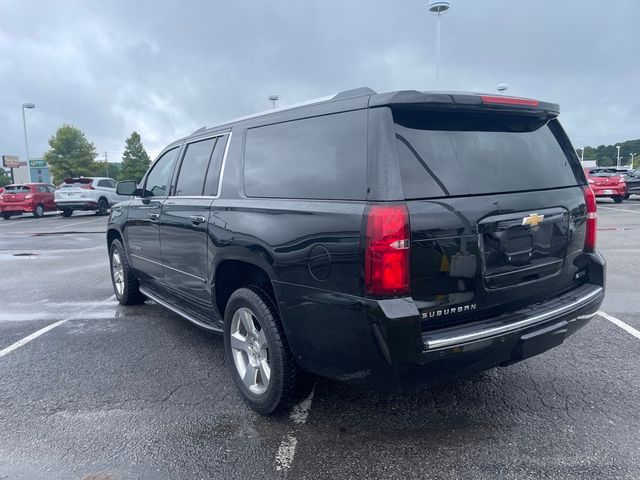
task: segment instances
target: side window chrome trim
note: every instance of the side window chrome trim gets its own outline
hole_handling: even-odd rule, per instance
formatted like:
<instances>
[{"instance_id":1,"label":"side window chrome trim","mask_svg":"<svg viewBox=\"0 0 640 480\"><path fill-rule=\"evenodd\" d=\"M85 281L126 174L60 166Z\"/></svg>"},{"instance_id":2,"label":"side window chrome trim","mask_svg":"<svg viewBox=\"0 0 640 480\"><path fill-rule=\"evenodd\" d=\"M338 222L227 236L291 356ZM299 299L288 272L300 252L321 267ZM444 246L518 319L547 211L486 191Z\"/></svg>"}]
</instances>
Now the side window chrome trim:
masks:
<instances>
[{"instance_id":1,"label":"side window chrome trim","mask_svg":"<svg viewBox=\"0 0 640 480\"><path fill-rule=\"evenodd\" d=\"M191 141L186 141L183 143L163 150L154 161L145 175L144 181L146 182L146 176L153 167L159 158L167 152L176 147L187 147L191 144L215 138L228 136L226 143L220 170L217 189L217 196L211 196L204 195L200 196L184 196L174 195L166 196L167 199L218 199L221 194L221 188L229 147L233 131L228 131L230 132L219 133L208 136L200 137ZM182 162L183 158L180 159L180 168L182 168ZM179 156L184 158L184 152ZM179 173L179 171L174 173Z\"/></svg>"}]
</instances>

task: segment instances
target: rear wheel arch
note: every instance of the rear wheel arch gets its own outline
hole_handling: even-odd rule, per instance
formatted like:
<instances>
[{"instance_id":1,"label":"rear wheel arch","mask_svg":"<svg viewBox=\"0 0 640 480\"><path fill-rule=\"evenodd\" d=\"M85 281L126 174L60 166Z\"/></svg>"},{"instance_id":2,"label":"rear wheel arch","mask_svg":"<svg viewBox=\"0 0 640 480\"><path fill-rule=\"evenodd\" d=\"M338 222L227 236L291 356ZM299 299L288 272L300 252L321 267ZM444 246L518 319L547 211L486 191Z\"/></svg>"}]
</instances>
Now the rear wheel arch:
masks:
<instances>
[{"instance_id":1,"label":"rear wheel arch","mask_svg":"<svg viewBox=\"0 0 640 480\"><path fill-rule=\"evenodd\" d=\"M244 287L252 287L260 290L272 302L274 307L278 309L277 297L273 285L271 277L265 269L253 263L242 260L230 259L226 259L217 264L215 268L213 296L215 305L221 317L224 318L225 310L230 297L237 290Z\"/></svg>"}]
</instances>

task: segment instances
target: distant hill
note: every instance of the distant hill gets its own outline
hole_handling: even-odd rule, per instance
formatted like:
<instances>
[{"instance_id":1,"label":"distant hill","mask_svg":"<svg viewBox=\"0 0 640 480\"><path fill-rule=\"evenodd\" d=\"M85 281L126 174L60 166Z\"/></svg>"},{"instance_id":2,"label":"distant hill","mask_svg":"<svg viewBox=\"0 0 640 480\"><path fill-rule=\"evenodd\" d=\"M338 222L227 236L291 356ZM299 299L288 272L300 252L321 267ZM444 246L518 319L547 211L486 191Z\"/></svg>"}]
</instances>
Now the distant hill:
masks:
<instances>
[{"instance_id":1,"label":"distant hill","mask_svg":"<svg viewBox=\"0 0 640 480\"><path fill-rule=\"evenodd\" d=\"M620 155L622 165L628 165L630 160L630 154L635 152L634 161L634 167L638 167L640 164L640 139L636 139L610 145L601 145L597 147L586 146L584 153L584 160L595 160L599 166L616 166L617 152L616 145L620 145Z\"/></svg>"}]
</instances>

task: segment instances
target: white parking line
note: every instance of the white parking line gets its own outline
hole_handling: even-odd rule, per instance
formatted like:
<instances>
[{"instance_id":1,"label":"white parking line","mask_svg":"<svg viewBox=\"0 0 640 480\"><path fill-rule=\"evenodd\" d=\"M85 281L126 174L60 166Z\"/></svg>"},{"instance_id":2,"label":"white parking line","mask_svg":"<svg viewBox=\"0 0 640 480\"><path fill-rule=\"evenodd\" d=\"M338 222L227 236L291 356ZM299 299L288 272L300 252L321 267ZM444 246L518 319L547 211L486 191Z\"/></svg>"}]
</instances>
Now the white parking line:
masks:
<instances>
[{"instance_id":1,"label":"white parking line","mask_svg":"<svg viewBox=\"0 0 640 480\"><path fill-rule=\"evenodd\" d=\"M638 214L640 214L640 211L630 210L623 208L616 208L612 207L598 206L598 209L608 209L616 211L621 211L629 213Z\"/></svg>"},{"instance_id":2,"label":"white parking line","mask_svg":"<svg viewBox=\"0 0 640 480\"><path fill-rule=\"evenodd\" d=\"M639 331L622 321L602 311L598 311L598 315L614 324L632 335L640 340L640 331Z\"/></svg>"},{"instance_id":3,"label":"white parking line","mask_svg":"<svg viewBox=\"0 0 640 480\"><path fill-rule=\"evenodd\" d=\"M293 432L289 432L281 442L277 451L275 461L277 471L288 471L292 465L295 455L298 440ZM315 384L312 390L308 397L298 404L293 407L289 417L295 424L302 425L306 423L310 410L315 389Z\"/></svg>"},{"instance_id":4,"label":"white parking line","mask_svg":"<svg viewBox=\"0 0 640 480\"><path fill-rule=\"evenodd\" d=\"M6 348L0 351L0 358L15 350L24 345L30 342L36 338L51 330L68 321L68 319L63 319L39 330L18 341Z\"/></svg>"},{"instance_id":5,"label":"white parking line","mask_svg":"<svg viewBox=\"0 0 640 480\"><path fill-rule=\"evenodd\" d=\"M0 351L0 358L21 347L42 335L59 326L71 320L74 320L80 318L92 318L92 312L96 311L98 307L109 304L115 297L115 295L113 295L96 305L82 312L73 314L66 318L49 325L29 335ZM29 318L24 320L38 320L37 315L33 318Z\"/></svg>"},{"instance_id":6,"label":"white parking line","mask_svg":"<svg viewBox=\"0 0 640 480\"><path fill-rule=\"evenodd\" d=\"M81 221L83 222L77 222L69 224L59 226L55 227L57 229L64 228L76 225L88 223L97 221L102 219L102 217L98 217L100 218L95 218L91 220Z\"/></svg>"},{"instance_id":7,"label":"white parking line","mask_svg":"<svg viewBox=\"0 0 640 480\"><path fill-rule=\"evenodd\" d=\"M20 225L27 222L40 221L42 220L39 218L32 218L34 219L18 220L3 220L3 221L0 225L1 226L7 226Z\"/></svg>"}]
</instances>

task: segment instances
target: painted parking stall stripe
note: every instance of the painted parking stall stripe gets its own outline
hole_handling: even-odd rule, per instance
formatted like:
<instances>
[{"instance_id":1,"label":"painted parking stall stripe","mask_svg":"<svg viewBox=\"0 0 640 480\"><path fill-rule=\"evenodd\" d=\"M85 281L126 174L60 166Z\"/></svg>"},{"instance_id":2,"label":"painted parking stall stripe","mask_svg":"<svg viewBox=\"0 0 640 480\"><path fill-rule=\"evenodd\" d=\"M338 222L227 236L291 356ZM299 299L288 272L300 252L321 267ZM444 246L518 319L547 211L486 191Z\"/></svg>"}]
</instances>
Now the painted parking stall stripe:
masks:
<instances>
[{"instance_id":1,"label":"painted parking stall stripe","mask_svg":"<svg viewBox=\"0 0 640 480\"><path fill-rule=\"evenodd\" d=\"M35 339L53 329L63 324L68 321L68 319L64 319L47 326L29 335L0 351L0 358L19 348Z\"/></svg>"},{"instance_id":2,"label":"painted parking stall stripe","mask_svg":"<svg viewBox=\"0 0 640 480\"><path fill-rule=\"evenodd\" d=\"M44 327L14 343L0 351L0 358L1 358L34 340L44 334L69 321L80 318L91 318L91 312L99 308L107 305L115 299L115 294L82 313L73 314L67 318L58 321L45 327ZM26 320L33 320L39 318L27 318Z\"/></svg>"},{"instance_id":3,"label":"painted parking stall stripe","mask_svg":"<svg viewBox=\"0 0 640 480\"><path fill-rule=\"evenodd\" d=\"M598 206L598 209L605 209L609 210L620 211L628 213L636 214L640 214L640 211L625 209L627 208L617 208L601 206Z\"/></svg>"},{"instance_id":4,"label":"painted parking stall stripe","mask_svg":"<svg viewBox=\"0 0 640 480\"><path fill-rule=\"evenodd\" d=\"M640 340L640 331L632 327L626 323L602 311L598 311L598 315L614 324L627 332Z\"/></svg>"},{"instance_id":5,"label":"painted parking stall stripe","mask_svg":"<svg viewBox=\"0 0 640 480\"><path fill-rule=\"evenodd\" d=\"M57 229L69 227L81 224L89 223L94 222L100 220L101 220L105 217L98 217L100 218L96 218L89 220L82 221L80 222L76 222L59 226L55 227Z\"/></svg>"},{"instance_id":6,"label":"painted parking stall stripe","mask_svg":"<svg viewBox=\"0 0 640 480\"><path fill-rule=\"evenodd\" d=\"M275 459L276 466L276 470L285 472L289 470L292 464L294 459L298 441L294 432L290 431L281 442L277 451ZM308 397L298 404L293 407L289 417L294 424L303 426L306 422L310 411L315 389L315 384L312 390Z\"/></svg>"}]
</instances>

